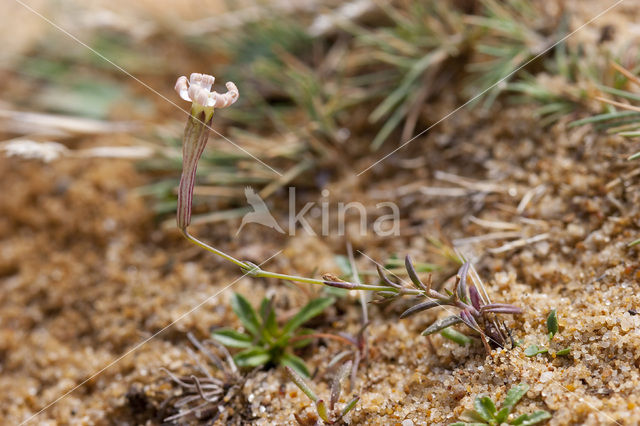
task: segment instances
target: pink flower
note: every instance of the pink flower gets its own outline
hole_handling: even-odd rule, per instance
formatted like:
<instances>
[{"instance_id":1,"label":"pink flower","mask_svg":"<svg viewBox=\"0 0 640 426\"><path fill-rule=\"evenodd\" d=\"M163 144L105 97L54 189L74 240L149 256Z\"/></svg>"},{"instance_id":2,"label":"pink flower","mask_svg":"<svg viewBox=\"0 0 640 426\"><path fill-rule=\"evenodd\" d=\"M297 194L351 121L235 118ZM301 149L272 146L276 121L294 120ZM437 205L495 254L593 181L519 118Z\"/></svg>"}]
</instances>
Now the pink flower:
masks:
<instances>
[{"instance_id":1,"label":"pink flower","mask_svg":"<svg viewBox=\"0 0 640 426\"><path fill-rule=\"evenodd\" d=\"M211 89L215 81L215 77L206 74L192 73L188 81L185 76L179 77L175 85L175 89L182 99L186 100L203 107L223 108L229 106L237 101L239 94L236 85L232 82L227 82L226 85L228 92L220 94L215 91L212 92Z\"/></svg>"},{"instance_id":2,"label":"pink flower","mask_svg":"<svg viewBox=\"0 0 640 426\"><path fill-rule=\"evenodd\" d=\"M182 173L178 190L177 224L180 229L185 230L190 223L193 194L197 165L206 145L213 116L214 108L223 108L235 103L239 95L236 85L230 81L225 84L229 92L221 94L211 90L215 80L213 76L196 73L191 73L189 80L184 76L179 77L174 88L181 98L192 103L190 116L186 125L183 140L183 164Z\"/></svg>"}]
</instances>

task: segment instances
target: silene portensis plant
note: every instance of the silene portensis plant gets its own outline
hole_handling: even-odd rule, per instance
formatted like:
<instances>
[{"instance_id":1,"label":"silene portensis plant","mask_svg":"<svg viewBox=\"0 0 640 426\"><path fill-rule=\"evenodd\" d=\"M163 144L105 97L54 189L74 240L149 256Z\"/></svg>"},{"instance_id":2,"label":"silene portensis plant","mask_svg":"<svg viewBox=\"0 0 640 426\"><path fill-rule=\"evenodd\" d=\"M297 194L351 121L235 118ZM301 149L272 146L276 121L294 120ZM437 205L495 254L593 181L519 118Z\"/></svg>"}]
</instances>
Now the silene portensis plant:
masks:
<instances>
[{"instance_id":1,"label":"silene portensis plant","mask_svg":"<svg viewBox=\"0 0 640 426\"><path fill-rule=\"evenodd\" d=\"M257 265L247 261L242 261L197 239L188 232L191 216L191 208L197 165L206 145L215 108L223 108L231 105L238 99L239 93L235 84L231 82L225 83L228 90L224 95L211 90L215 80L213 76L203 74L193 73L188 80L184 75L177 80L175 88L181 98L192 103L189 118L185 127L183 145L183 168L178 192L177 215L177 226L186 238L197 245L237 265L248 275L255 277L267 277L297 282L329 286L352 290L363 290L374 291L379 300L392 300L403 296L416 297L423 302L414 305L402 314L401 318L436 307L447 307L456 309L450 316L434 322L422 334L427 335L444 330L461 322L481 338L486 350L490 352L490 345L503 346L511 338L505 326L494 319L493 314L520 314L523 310L510 304L491 303L479 278L468 262L464 263L457 274L454 288L443 293L431 288L431 277L424 283L420 280L410 258L405 258L405 266L413 287L396 283L386 276L382 268L378 268L381 285L372 285L358 282L352 283L342 281L329 274L320 279L307 278L265 271ZM476 282L478 288L472 284L467 285L468 274Z\"/></svg>"},{"instance_id":2,"label":"silene portensis plant","mask_svg":"<svg viewBox=\"0 0 640 426\"><path fill-rule=\"evenodd\" d=\"M215 108L225 108L236 102L239 96L238 89L233 82L226 82L227 92L223 94L211 90L215 81L214 77L206 74L192 73L188 79L184 76L179 77L174 88L182 99L191 102L190 114L184 131L182 173L178 190L177 213L177 226L185 237L193 243L237 265L247 274L256 277L271 277L291 281L322 285L326 284L323 280L280 274L262 270L259 266L247 261L241 261L230 255L205 243L191 235L188 230L191 219L191 210L196 173L198 162L206 146ZM357 289L366 290L385 290L386 286L360 285Z\"/></svg>"}]
</instances>

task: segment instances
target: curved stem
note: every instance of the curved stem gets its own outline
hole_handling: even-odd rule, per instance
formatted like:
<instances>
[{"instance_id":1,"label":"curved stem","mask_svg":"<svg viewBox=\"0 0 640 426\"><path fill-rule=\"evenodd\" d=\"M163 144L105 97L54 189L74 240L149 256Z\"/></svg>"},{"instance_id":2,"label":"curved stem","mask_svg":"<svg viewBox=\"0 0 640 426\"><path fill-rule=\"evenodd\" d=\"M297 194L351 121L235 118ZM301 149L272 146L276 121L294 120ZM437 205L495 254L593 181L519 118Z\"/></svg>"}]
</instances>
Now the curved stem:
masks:
<instances>
[{"instance_id":1,"label":"curved stem","mask_svg":"<svg viewBox=\"0 0 640 426\"><path fill-rule=\"evenodd\" d=\"M241 261L228 254L205 243L191 235L185 227L184 229L180 229L185 238L200 247L228 261L233 263L237 266L246 271L255 271L249 275L256 277L273 278L289 281L320 285L326 285L325 281L320 279L307 278L298 276L276 273L259 269L255 270L254 266ZM394 288L390 288L386 286L379 286L363 284L356 284L352 289L361 290L369 290L373 291L388 290L394 290Z\"/></svg>"},{"instance_id":2,"label":"curved stem","mask_svg":"<svg viewBox=\"0 0 640 426\"><path fill-rule=\"evenodd\" d=\"M191 235L185 227L180 229L185 238L200 247L228 261L233 263L245 271L253 271L249 274L255 277L274 278L288 281L320 285L327 285L326 281L324 280L277 273L263 270L255 267L253 264L249 264L241 261L232 256L205 243ZM357 290L380 291L389 291L398 292L398 288L394 287L376 285L349 283L344 283L349 285L349 289ZM468 309L474 316L478 316L479 312L472 306L458 300L452 304L462 309ZM402 294L420 294L425 292L415 289L410 289L404 288L399 291ZM436 292L441 297L434 297L430 294L431 298L443 300L447 298Z\"/></svg>"},{"instance_id":3,"label":"curved stem","mask_svg":"<svg viewBox=\"0 0 640 426\"><path fill-rule=\"evenodd\" d=\"M225 253L215 248L210 246L191 235L186 228L179 229L185 237L190 241L198 246L231 262L238 266L244 270L250 269L250 266L232 256Z\"/></svg>"}]
</instances>

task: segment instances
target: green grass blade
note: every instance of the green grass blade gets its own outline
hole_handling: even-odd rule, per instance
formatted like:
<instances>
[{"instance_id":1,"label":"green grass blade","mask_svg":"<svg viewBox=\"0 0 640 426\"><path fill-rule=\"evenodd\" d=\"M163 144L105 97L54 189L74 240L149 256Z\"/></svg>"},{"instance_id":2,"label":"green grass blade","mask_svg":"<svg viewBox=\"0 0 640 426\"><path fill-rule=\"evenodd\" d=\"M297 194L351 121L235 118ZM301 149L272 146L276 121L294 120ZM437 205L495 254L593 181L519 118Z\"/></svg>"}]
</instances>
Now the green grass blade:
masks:
<instances>
[{"instance_id":1,"label":"green grass blade","mask_svg":"<svg viewBox=\"0 0 640 426\"><path fill-rule=\"evenodd\" d=\"M513 425L526 426L531 426L539 423L552 417L551 414L543 410L539 410L531 414L524 414L520 416L509 424Z\"/></svg>"},{"instance_id":2,"label":"green grass blade","mask_svg":"<svg viewBox=\"0 0 640 426\"><path fill-rule=\"evenodd\" d=\"M246 329L257 339L262 339L261 332L261 325L255 311L248 301L243 296L238 293L234 293L231 302L232 308Z\"/></svg>"},{"instance_id":3,"label":"green grass blade","mask_svg":"<svg viewBox=\"0 0 640 426\"><path fill-rule=\"evenodd\" d=\"M630 92L605 86L599 86L599 89L607 93L620 97L636 101L640 101L640 95Z\"/></svg>"},{"instance_id":4,"label":"green grass blade","mask_svg":"<svg viewBox=\"0 0 640 426\"><path fill-rule=\"evenodd\" d=\"M212 338L225 346L229 347L238 348L248 348L252 346L252 338L248 335L237 331L233 329L225 328L224 329L220 329L212 331Z\"/></svg>"},{"instance_id":5,"label":"green grass blade","mask_svg":"<svg viewBox=\"0 0 640 426\"><path fill-rule=\"evenodd\" d=\"M285 370L287 375L290 379L309 399L315 403L318 399L315 393L311 389L302 377L293 369L291 367L285 366Z\"/></svg>"},{"instance_id":6,"label":"green grass blade","mask_svg":"<svg viewBox=\"0 0 640 426\"><path fill-rule=\"evenodd\" d=\"M568 126L569 128L583 125L588 124L606 122L612 120L617 120L622 118L633 117L638 117L640 120L640 113L633 111L615 111L617 112L612 112L600 114L589 117L571 122Z\"/></svg>"},{"instance_id":7,"label":"green grass blade","mask_svg":"<svg viewBox=\"0 0 640 426\"><path fill-rule=\"evenodd\" d=\"M495 419L496 410L494 402L492 401L490 397L484 396L486 397L480 397L475 399L474 404L475 411L482 417L484 421L490 422Z\"/></svg>"},{"instance_id":8,"label":"green grass blade","mask_svg":"<svg viewBox=\"0 0 640 426\"><path fill-rule=\"evenodd\" d=\"M349 401L343 409L338 418L339 421L341 419L350 412L356 405L359 401L360 397L356 396L350 401Z\"/></svg>"},{"instance_id":9,"label":"green grass blade","mask_svg":"<svg viewBox=\"0 0 640 426\"><path fill-rule=\"evenodd\" d=\"M310 372L304 361L300 358L290 353L285 353L280 359L279 361L281 365L288 367L292 369L297 373L303 377L308 378L310 377Z\"/></svg>"},{"instance_id":10,"label":"green grass blade","mask_svg":"<svg viewBox=\"0 0 640 426\"><path fill-rule=\"evenodd\" d=\"M271 360L271 356L266 349L257 347L253 347L248 349L237 354L233 357L236 364L240 367L254 367L266 364L268 362Z\"/></svg>"},{"instance_id":11,"label":"green grass blade","mask_svg":"<svg viewBox=\"0 0 640 426\"><path fill-rule=\"evenodd\" d=\"M558 324L557 313L556 309L552 309L548 316L546 321L549 338L551 340L555 335L558 331Z\"/></svg>"},{"instance_id":12,"label":"green grass blade","mask_svg":"<svg viewBox=\"0 0 640 426\"><path fill-rule=\"evenodd\" d=\"M293 317L286 323L283 329L283 336L291 337L294 331L303 324L312 318L320 314L329 306L335 302L332 298L318 298L313 300L306 305Z\"/></svg>"},{"instance_id":13,"label":"green grass blade","mask_svg":"<svg viewBox=\"0 0 640 426\"><path fill-rule=\"evenodd\" d=\"M450 327L447 327L439 333L444 337L462 346L466 346L468 344L472 343L473 339L469 337L464 334L457 331Z\"/></svg>"},{"instance_id":14,"label":"green grass blade","mask_svg":"<svg viewBox=\"0 0 640 426\"><path fill-rule=\"evenodd\" d=\"M265 297L261 303L260 312L260 316L262 320L263 332L269 335L267 337L274 338L278 336L278 328L276 320L275 310L270 300Z\"/></svg>"},{"instance_id":15,"label":"green grass blade","mask_svg":"<svg viewBox=\"0 0 640 426\"><path fill-rule=\"evenodd\" d=\"M514 386L508 391L504 401L502 405L502 409L507 409L507 415L511 412L513 408L521 399L526 393L529 389L529 385L525 383L521 383Z\"/></svg>"},{"instance_id":16,"label":"green grass blade","mask_svg":"<svg viewBox=\"0 0 640 426\"><path fill-rule=\"evenodd\" d=\"M524 351L524 353L527 357L531 357L535 356L540 353L540 350L538 346L536 345L530 345Z\"/></svg>"}]
</instances>

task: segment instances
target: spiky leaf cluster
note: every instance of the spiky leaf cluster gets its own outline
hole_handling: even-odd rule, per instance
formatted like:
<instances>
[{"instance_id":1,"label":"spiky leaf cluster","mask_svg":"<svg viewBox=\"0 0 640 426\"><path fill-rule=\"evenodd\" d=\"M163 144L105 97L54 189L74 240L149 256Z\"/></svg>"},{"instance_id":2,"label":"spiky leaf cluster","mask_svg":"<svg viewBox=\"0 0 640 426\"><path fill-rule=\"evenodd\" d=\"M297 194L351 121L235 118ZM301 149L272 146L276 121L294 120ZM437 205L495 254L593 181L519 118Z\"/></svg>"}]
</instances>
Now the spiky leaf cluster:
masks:
<instances>
[{"instance_id":1,"label":"spiky leaf cluster","mask_svg":"<svg viewBox=\"0 0 640 426\"><path fill-rule=\"evenodd\" d=\"M454 423L450 426L480 426L484 425L497 426L504 424L524 426L529 426L534 425L551 418L551 414L543 410L536 411L530 414L524 414L514 419L508 419L514 407L526 393L529 389L529 385L525 383L521 383L512 387L508 392L499 410L489 396L478 396L474 402L474 410L469 410L464 413L462 417L463 421Z\"/></svg>"},{"instance_id":2,"label":"spiky leaf cluster","mask_svg":"<svg viewBox=\"0 0 640 426\"><path fill-rule=\"evenodd\" d=\"M400 318L405 318L420 312L440 307L448 310L451 315L437 320L427 327L421 334L429 335L446 329L457 324L463 324L480 336L486 349L490 350L490 343L496 346L504 346L507 340L507 335L498 322L491 318L491 314L522 314L522 309L514 305L501 303L488 303L480 294L474 284L467 282L471 264L467 261L460 268L456 276L454 287L451 291L445 289L446 294L432 288L431 274L424 284L420 279L409 256L405 260L405 267L413 287L395 283L385 273L382 267L378 265L378 274L383 285L368 289L376 291L377 301L382 302L394 300L404 296L412 296L423 301L414 305L402 313ZM337 280L333 277L326 275L325 280L325 285L348 289L365 289L364 286Z\"/></svg>"},{"instance_id":3,"label":"spiky leaf cluster","mask_svg":"<svg viewBox=\"0 0 640 426\"><path fill-rule=\"evenodd\" d=\"M300 329L303 324L322 313L334 300L330 298L319 298L312 300L299 311L282 326L278 324L274 307L271 299L263 298L258 313L242 295L235 293L232 299L232 306L233 310L244 326L246 332L238 331L231 328L223 328L215 330L212 334L213 338L227 347L243 349L232 358L239 367L253 367L269 364L289 366L302 376L309 377L310 373L304 361L293 353L293 349L302 347L310 343L310 339L300 339L310 331Z\"/></svg>"}]
</instances>

